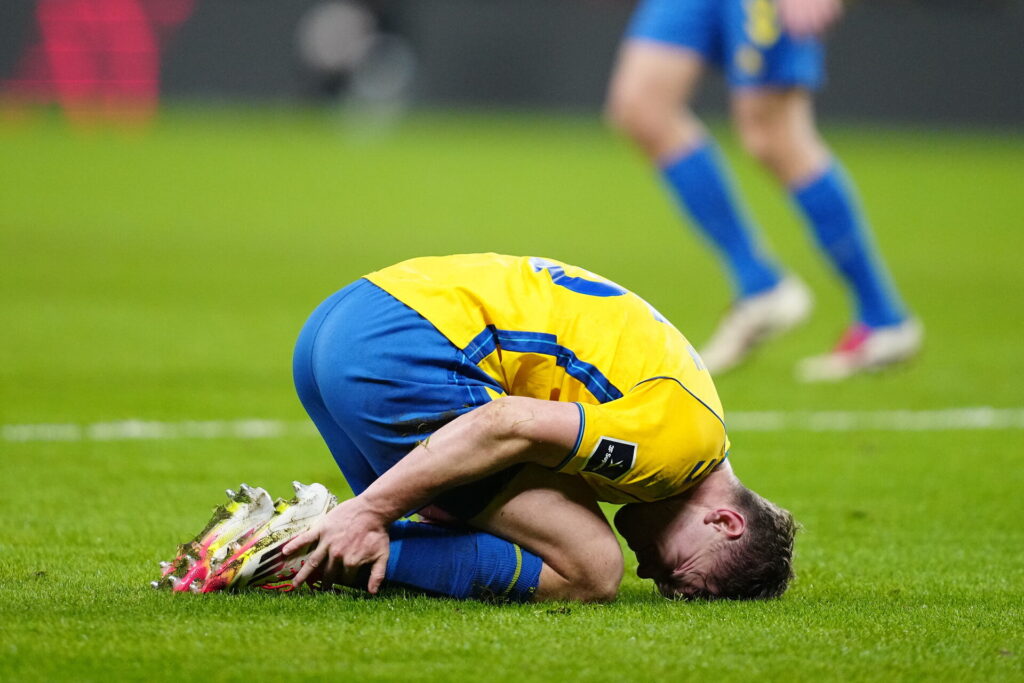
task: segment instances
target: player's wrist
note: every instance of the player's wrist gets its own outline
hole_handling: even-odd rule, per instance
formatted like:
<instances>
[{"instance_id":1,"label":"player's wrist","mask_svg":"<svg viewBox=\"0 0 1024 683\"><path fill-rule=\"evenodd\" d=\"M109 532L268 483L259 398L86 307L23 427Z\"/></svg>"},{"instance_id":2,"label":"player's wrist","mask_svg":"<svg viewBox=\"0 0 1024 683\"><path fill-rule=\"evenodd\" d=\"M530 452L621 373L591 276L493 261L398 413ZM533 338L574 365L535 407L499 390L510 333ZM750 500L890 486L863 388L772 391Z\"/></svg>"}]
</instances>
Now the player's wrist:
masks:
<instances>
[{"instance_id":1,"label":"player's wrist","mask_svg":"<svg viewBox=\"0 0 1024 683\"><path fill-rule=\"evenodd\" d=\"M362 529L369 530L385 528L390 524L405 515L409 509L397 505L395 499L380 494L371 487L362 494L351 500L353 504L352 515L352 523Z\"/></svg>"}]
</instances>

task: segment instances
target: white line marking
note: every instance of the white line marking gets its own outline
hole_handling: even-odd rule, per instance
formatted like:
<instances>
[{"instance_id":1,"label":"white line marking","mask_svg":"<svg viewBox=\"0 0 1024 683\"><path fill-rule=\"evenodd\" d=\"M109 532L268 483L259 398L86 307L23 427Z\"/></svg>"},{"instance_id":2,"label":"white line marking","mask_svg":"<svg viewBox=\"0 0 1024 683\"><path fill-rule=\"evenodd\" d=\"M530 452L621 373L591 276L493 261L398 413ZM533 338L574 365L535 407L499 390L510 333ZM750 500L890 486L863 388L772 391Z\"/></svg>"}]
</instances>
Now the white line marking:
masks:
<instances>
[{"instance_id":1,"label":"white line marking","mask_svg":"<svg viewBox=\"0 0 1024 683\"><path fill-rule=\"evenodd\" d=\"M904 431L1018 430L1024 428L1024 408L966 407L936 410L840 411L802 411L786 412L776 411L738 412L725 415L729 431L802 431L825 432L876 431Z\"/></svg>"},{"instance_id":2,"label":"white line marking","mask_svg":"<svg viewBox=\"0 0 1024 683\"><path fill-rule=\"evenodd\" d=\"M88 441L99 442L145 440L202 439L226 439L241 440L315 436L317 433L311 422L248 418L235 420L213 421L192 421L170 422L141 420L137 419L86 424L29 424L2 425L0 440L13 443L24 442L71 442Z\"/></svg>"},{"instance_id":3,"label":"white line marking","mask_svg":"<svg viewBox=\"0 0 1024 683\"><path fill-rule=\"evenodd\" d=\"M872 431L903 431L1024 430L1024 408L965 407L936 410L838 411L740 411L727 414L728 428L734 432L768 432L791 431L831 432ZM0 425L0 442L13 443L48 442L98 442L193 439L219 439L242 440L307 437L318 436L310 421L287 421L271 419L246 418L233 420L167 422L136 419L85 424L63 423L12 424Z\"/></svg>"}]
</instances>

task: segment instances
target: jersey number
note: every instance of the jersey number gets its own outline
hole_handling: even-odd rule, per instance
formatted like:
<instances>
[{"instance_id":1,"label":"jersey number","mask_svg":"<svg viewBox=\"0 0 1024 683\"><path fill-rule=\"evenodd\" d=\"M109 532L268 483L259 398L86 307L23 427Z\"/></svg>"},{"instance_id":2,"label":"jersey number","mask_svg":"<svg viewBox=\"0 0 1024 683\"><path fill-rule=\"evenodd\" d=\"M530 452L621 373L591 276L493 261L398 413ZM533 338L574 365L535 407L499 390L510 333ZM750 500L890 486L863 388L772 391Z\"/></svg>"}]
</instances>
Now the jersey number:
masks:
<instances>
[{"instance_id":1,"label":"jersey number","mask_svg":"<svg viewBox=\"0 0 1024 683\"><path fill-rule=\"evenodd\" d=\"M562 266L540 257L531 257L529 262L535 272L546 271L550 274L553 284L563 287L573 292L584 295L600 297L610 297L619 296L629 293L626 289L610 281L602 279L590 279L568 276ZM657 321L667 323L666 319L652 306L644 301ZM588 274L595 278L599 277L588 272Z\"/></svg>"},{"instance_id":2,"label":"jersey number","mask_svg":"<svg viewBox=\"0 0 1024 683\"><path fill-rule=\"evenodd\" d=\"M566 275L563 266L539 257L532 257L529 262L535 273L545 269L550 275L553 283L579 294L601 297L611 297L625 294L629 291L610 281L597 279L592 280L581 277L574 277Z\"/></svg>"}]
</instances>

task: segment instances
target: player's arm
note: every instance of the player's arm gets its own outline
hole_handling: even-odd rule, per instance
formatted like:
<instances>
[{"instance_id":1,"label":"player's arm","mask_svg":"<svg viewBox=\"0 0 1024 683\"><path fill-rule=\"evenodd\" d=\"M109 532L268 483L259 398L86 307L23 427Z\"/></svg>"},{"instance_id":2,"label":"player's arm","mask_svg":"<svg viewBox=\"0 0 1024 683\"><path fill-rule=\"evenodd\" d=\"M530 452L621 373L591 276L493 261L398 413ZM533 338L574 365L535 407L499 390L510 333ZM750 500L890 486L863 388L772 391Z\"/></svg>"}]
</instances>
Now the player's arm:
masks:
<instances>
[{"instance_id":1,"label":"player's arm","mask_svg":"<svg viewBox=\"0 0 1024 683\"><path fill-rule=\"evenodd\" d=\"M521 463L533 463L552 468L557 467L576 444L580 427L579 410L576 404L517 397L504 397L459 417L438 430L359 495L337 506L318 527L295 538L284 547L285 555L316 541L318 545L292 583L299 586L318 568L327 576L340 576L342 584L351 579L360 567L370 565L369 592L376 593L384 578L389 548L388 525L409 512L425 505L443 491Z\"/></svg>"},{"instance_id":2,"label":"player's arm","mask_svg":"<svg viewBox=\"0 0 1024 683\"><path fill-rule=\"evenodd\" d=\"M783 24L787 31L797 37L808 37L822 34L838 19L842 12L842 0L778 0L778 9Z\"/></svg>"}]
</instances>

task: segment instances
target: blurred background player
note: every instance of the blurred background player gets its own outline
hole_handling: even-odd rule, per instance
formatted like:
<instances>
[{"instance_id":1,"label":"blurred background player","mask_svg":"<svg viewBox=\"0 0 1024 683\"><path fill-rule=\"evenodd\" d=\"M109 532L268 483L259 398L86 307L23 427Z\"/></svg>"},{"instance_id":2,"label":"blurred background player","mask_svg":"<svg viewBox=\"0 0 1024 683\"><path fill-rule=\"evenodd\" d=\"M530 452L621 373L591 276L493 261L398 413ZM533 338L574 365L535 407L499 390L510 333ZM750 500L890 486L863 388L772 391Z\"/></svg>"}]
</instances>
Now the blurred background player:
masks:
<instances>
[{"instance_id":1,"label":"blurred background player","mask_svg":"<svg viewBox=\"0 0 1024 683\"><path fill-rule=\"evenodd\" d=\"M780 268L761 246L756 228L736 196L729 175L712 139L688 106L707 63L723 67L730 86L732 115L744 148L780 181L802 212L821 249L838 272L855 302L856 318L832 352L800 362L797 374L806 381L839 379L907 359L919 350L922 328L901 302L872 243L870 232L858 208L853 186L818 134L811 95L823 79L823 55L819 35L840 15L840 0L644 0L635 11L612 78L607 106L611 121L637 143L660 171L672 194L720 254L733 282L736 300L700 353L713 373L721 373L739 365L760 342L790 329L806 319L813 305L809 291L798 278Z\"/></svg>"},{"instance_id":2,"label":"blurred background player","mask_svg":"<svg viewBox=\"0 0 1024 683\"><path fill-rule=\"evenodd\" d=\"M159 97L162 46L193 13L196 0L36 0L35 11L38 39L26 47L13 76L6 84L7 95L28 103L58 102L70 121L76 124L91 124L101 121L120 123L144 123L155 115Z\"/></svg>"}]
</instances>

